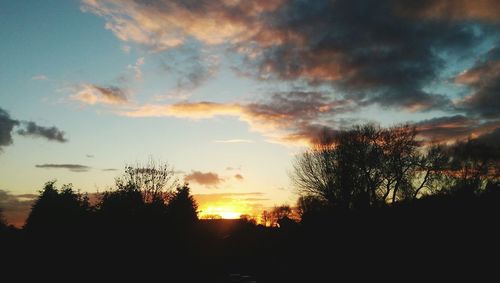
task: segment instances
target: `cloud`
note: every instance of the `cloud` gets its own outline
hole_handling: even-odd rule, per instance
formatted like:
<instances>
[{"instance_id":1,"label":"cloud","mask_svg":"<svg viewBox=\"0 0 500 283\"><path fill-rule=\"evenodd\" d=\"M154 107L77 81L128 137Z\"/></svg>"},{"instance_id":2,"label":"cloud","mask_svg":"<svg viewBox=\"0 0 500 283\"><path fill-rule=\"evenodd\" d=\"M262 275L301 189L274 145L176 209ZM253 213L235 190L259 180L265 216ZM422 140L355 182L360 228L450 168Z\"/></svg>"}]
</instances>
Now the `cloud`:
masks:
<instances>
[{"instance_id":1,"label":"cloud","mask_svg":"<svg viewBox=\"0 0 500 283\"><path fill-rule=\"evenodd\" d=\"M235 116L249 124L251 129L264 134L274 141L283 142L312 143L320 139L319 134L334 132L327 126L322 124L322 118L344 113L357 109L357 105L349 100L339 100L331 99L323 93L316 92L293 91L275 93L265 100L246 104L234 103L198 102L185 102L173 104L155 105L145 105L129 111L121 112L122 115L133 117L170 117L200 119L218 116Z\"/></svg>"},{"instance_id":2,"label":"cloud","mask_svg":"<svg viewBox=\"0 0 500 283\"><path fill-rule=\"evenodd\" d=\"M17 227L22 227L31 209L32 204L37 197L37 195L33 194L26 194L16 195L4 190L0 190L0 207L6 219L7 223L11 224Z\"/></svg>"},{"instance_id":3,"label":"cloud","mask_svg":"<svg viewBox=\"0 0 500 283\"><path fill-rule=\"evenodd\" d=\"M392 0L397 12L405 16L420 18L424 19L439 20L443 19L460 21L465 20L478 20L490 22L499 22L500 20L498 16L500 12L500 3L495 0L478 0L474 1L464 0L455 0L451 1L447 0L423 0L419 1L405 0Z\"/></svg>"},{"instance_id":4,"label":"cloud","mask_svg":"<svg viewBox=\"0 0 500 283\"><path fill-rule=\"evenodd\" d=\"M244 177L240 174L236 174L235 173L234 178L240 181L243 181Z\"/></svg>"},{"instance_id":5,"label":"cloud","mask_svg":"<svg viewBox=\"0 0 500 283\"><path fill-rule=\"evenodd\" d=\"M65 136L64 132L55 127L46 127L38 125L34 122L30 121L23 121L21 124L23 128L17 130L17 134L22 136L41 137L45 138L50 141L55 141L63 143L67 142L69 140Z\"/></svg>"},{"instance_id":6,"label":"cloud","mask_svg":"<svg viewBox=\"0 0 500 283\"><path fill-rule=\"evenodd\" d=\"M227 140L214 140L215 143L254 143L254 141L253 140L243 139L229 139Z\"/></svg>"},{"instance_id":7,"label":"cloud","mask_svg":"<svg viewBox=\"0 0 500 283\"><path fill-rule=\"evenodd\" d=\"M241 170L241 167L233 167L230 166L226 167L226 170L229 171L237 170Z\"/></svg>"},{"instance_id":8,"label":"cloud","mask_svg":"<svg viewBox=\"0 0 500 283\"><path fill-rule=\"evenodd\" d=\"M134 75L135 79L140 80L142 80L142 65L144 65L144 57L141 57L137 59L134 65L128 65L128 67L127 68L132 70L134 73ZM126 96L125 97L126 99Z\"/></svg>"},{"instance_id":9,"label":"cloud","mask_svg":"<svg viewBox=\"0 0 500 283\"><path fill-rule=\"evenodd\" d=\"M427 140L440 143L447 142L452 142L456 140L463 140L469 138L477 138L481 136L486 135L500 128L500 121L491 121L485 122L481 120L468 117L461 115L456 115L454 116L448 116L430 119L421 121L415 124L420 135Z\"/></svg>"},{"instance_id":10,"label":"cloud","mask_svg":"<svg viewBox=\"0 0 500 283\"><path fill-rule=\"evenodd\" d=\"M195 119L210 118L217 116L238 116L242 112L242 108L239 104L207 102L203 101L204 102L185 102L173 104L157 105L151 104L145 105L130 111L123 112L120 114L131 117L166 117L189 118Z\"/></svg>"},{"instance_id":11,"label":"cloud","mask_svg":"<svg viewBox=\"0 0 500 283\"><path fill-rule=\"evenodd\" d=\"M493 146L497 147L499 146L500 136L500 124L499 127L492 131L481 136L477 138L480 142Z\"/></svg>"},{"instance_id":12,"label":"cloud","mask_svg":"<svg viewBox=\"0 0 500 283\"><path fill-rule=\"evenodd\" d=\"M48 78L48 77L44 75L36 75L32 77L31 80L41 81L49 79Z\"/></svg>"},{"instance_id":13,"label":"cloud","mask_svg":"<svg viewBox=\"0 0 500 283\"><path fill-rule=\"evenodd\" d=\"M12 119L11 118L8 112L7 112L1 108L0 109L0 152L2 151L2 147L10 145L13 143L12 135L12 131L15 126L19 125L19 121Z\"/></svg>"},{"instance_id":14,"label":"cloud","mask_svg":"<svg viewBox=\"0 0 500 283\"><path fill-rule=\"evenodd\" d=\"M204 50L199 50L199 48L189 48L185 47L181 49L177 49L173 52L166 53L162 55L161 65L163 70L167 72L168 75L176 80L174 89L169 92L165 97L184 97L189 96L190 92L198 88L207 82L217 74L220 63L219 57L215 55L209 54Z\"/></svg>"},{"instance_id":15,"label":"cloud","mask_svg":"<svg viewBox=\"0 0 500 283\"><path fill-rule=\"evenodd\" d=\"M86 172L90 170L92 168L87 166L78 164L42 164L40 165L35 165L36 168L55 169L67 169L73 172Z\"/></svg>"},{"instance_id":16,"label":"cloud","mask_svg":"<svg viewBox=\"0 0 500 283\"><path fill-rule=\"evenodd\" d=\"M458 108L467 112L472 115L478 115L487 118L500 118L500 47L496 47L488 52L485 57L478 61L473 67L458 75L455 79L455 83L466 85L470 87L471 93L456 104Z\"/></svg>"},{"instance_id":17,"label":"cloud","mask_svg":"<svg viewBox=\"0 0 500 283\"><path fill-rule=\"evenodd\" d=\"M102 171L107 172L111 172L118 171L118 169L112 168L104 168L106 169L102 169Z\"/></svg>"},{"instance_id":18,"label":"cloud","mask_svg":"<svg viewBox=\"0 0 500 283\"><path fill-rule=\"evenodd\" d=\"M283 42L264 49L261 56L248 62L257 62L257 76L266 79L291 80L304 80L311 84L329 84L349 97L366 105L374 103L389 107L398 107L415 111L447 107L450 102L443 94L429 92L427 88L439 75L446 63L440 55L446 52L456 55L466 53L482 38L475 33L473 28L465 23L457 22L416 21L403 18L395 13L390 1L372 1L366 0L344 1L318 1L308 2L291 0L286 2L265 19L266 25L271 27L278 38L283 38ZM264 47L267 43L267 38L261 39L255 38Z\"/></svg>"},{"instance_id":19,"label":"cloud","mask_svg":"<svg viewBox=\"0 0 500 283\"><path fill-rule=\"evenodd\" d=\"M459 101L453 101L442 85L449 81L450 72L477 56L483 46L489 45L500 36L497 24L500 4L494 0L467 1L427 0L421 1L397 0L320 0L314 1L292 0L261 0L253 1L231 0L170 1L156 0L83 0L82 10L104 18L108 29L124 42L138 43L155 52L168 53L165 69L180 74L174 92L191 91L213 77L219 66L219 57L212 55L222 49L236 59L233 68L242 74L260 81L289 82L300 85L305 90L274 93L263 101L222 103L206 101L158 105L146 104L121 114L133 117L158 116L199 119L221 116L234 116L249 124L250 128L261 133L274 142L308 144L322 142L335 134L340 125L330 123L337 114L351 113L372 104L414 112L437 110L455 114L465 114L471 118L498 119L499 86L497 58L477 62L475 66L457 77L455 81L471 89L471 94ZM171 52L196 45L196 52L180 59ZM99 95L90 95L88 90L79 96L88 103L97 103ZM480 126L491 121L480 121Z\"/></svg>"},{"instance_id":20,"label":"cloud","mask_svg":"<svg viewBox=\"0 0 500 283\"><path fill-rule=\"evenodd\" d=\"M110 30L120 39L126 42L134 42L148 46L157 51L169 49L182 45L188 40L193 38L208 45L215 45L227 42L239 42L250 38L259 29L261 24L257 19L262 14L276 9L280 1L272 1L266 0L248 1L205 0L187 2L183 0L166 1L156 0L125 0L121 1L109 0L100 1L92 0L83 0L82 11L91 12L107 19L106 28Z\"/></svg>"},{"instance_id":21,"label":"cloud","mask_svg":"<svg viewBox=\"0 0 500 283\"><path fill-rule=\"evenodd\" d=\"M217 173L209 172L204 173L199 171L192 171L191 173L185 176L184 180L187 182L194 182L204 186L213 187L218 185L224 181L224 179L220 177Z\"/></svg>"},{"instance_id":22,"label":"cloud","mask_svg":"<svg viewBox=\"0 0 500 283\"><path fill-rule=\"evenodd\" d=\"M144 0L83 0L82 10L93 13L106 19L106 28L110 30L121 40L139 43L157 51L188 46L194 40L204 46L227 46L230 51L242 56L244 73L263 80L304 81L312 85L325 84L362 105L378 104L385 107L402 108L412 112L451 108L452 104L446 95L429 91L429 86L441 78L442 72L448 64L465 54L470 57L471 50L493 33L490 22L498 22L499 3L494 0L468 1L427 0L423 1L320 0L314 1L290 0L259 1L221 0L182 1ZM194 68L186 76L187 85L196 85L211 73L197 64L204 59L195 56L192 60ZM444 59L443 54L453 55Z\"/></svg>"},{"instance_id":23,"label":"cloud","mask_svg":"<svg viewBox=\"0 0 500 283\"><path fill-rule=\"evenodd\" d=\"M78 101L82 103L91 105L98 104L109 104L111 105L124 104L128 103L129 95L127 90L119 87L113 86L101 86L93 84L80 84L75 91L76 93L70 96L71 99Z\"/></svg>"},{"instance_id":24,"label":"cloud","mask_svg":"<svg viewBox=\"0 0 500 283\"><path fill-rule=\"evenodd\" d=\"M94 155L90 154L86 154L86 157L89 158L94 158Z\"/></svg>"},{"instance_id":25,"label":"cloud","mask_svg":"<svg viewBox=\"0 0 500 283\"><path fill-rule=\"evenodd\" d=\"M1 108L0 109L0 152L2 151L2 147L8 146L13 143L12 134L14 127L22 127L17 130L17 134L22 136L37 137L41 137L46 139L50 141L55 141L63 143L68 141L66 137L65 138L65 133L54 126L52 127L47 127L41 126L31 121L21 121L11 118L8 112Z\"/></svg>"}]
</instances>

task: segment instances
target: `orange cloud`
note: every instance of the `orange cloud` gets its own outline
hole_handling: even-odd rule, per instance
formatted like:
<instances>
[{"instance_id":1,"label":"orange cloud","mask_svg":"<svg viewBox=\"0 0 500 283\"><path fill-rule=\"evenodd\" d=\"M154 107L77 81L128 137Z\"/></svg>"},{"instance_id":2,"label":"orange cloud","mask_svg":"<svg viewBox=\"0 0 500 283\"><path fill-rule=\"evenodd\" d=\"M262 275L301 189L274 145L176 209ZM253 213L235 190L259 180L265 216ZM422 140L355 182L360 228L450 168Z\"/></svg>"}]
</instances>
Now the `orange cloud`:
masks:
<instances>
[{"instance_id":1,"label":"orange cloud","mask_svg":"<svg viewBox=\"0 0 500 283\"><path fill-rule=\"evenodd\" d=\"M422 121L416 124L417 130L420 136L429 141L441 143L449 143L470 138L478 138L491 133L500 127L500 121L483 122L478 119L470 118L460 115L454 115L456 116L442 117Z\"/></svg>"},{"instance_id":2,"label":"orange cloud","mask_svg":"<svg viewBox=\"0 0 500 283\"><path fill-rule=\"evenodd\" d=\"M105 17L107 21L106 28L110 30L120 39L124 41L131 41L149 46L157 50L164 50L181 45L190 37L194 38L206 44L213 45L228 42L236 43L250 38L262 29L261 24L257 19L263 13L276 9L282 1L272 1L260 0L256 1L222 0L187 2L181 0L177 1L164 1L100 0L84 0L82 10Z\"/></svg>"},{"instance_id":3,"label":"orange cloud","mask_svg":"<svg viewBox=\"0 0 500 283\"><path fill-rule=\"evenodd\" d=\"M162 105L145 105L129 111L120 112L122 115L133 117L169 117L199 119L212 118L216 116L234 116L249 124L251 129L264 135L274 142L285 143L297 143L302 145L306 143L313 143L319 139L318 134L324 134L326 127L318 121L325 115L329 116L350 111L357 106L351 100L331 100L323 94L318 92L290 92L288 93L276 93L269 99L265 101L245 104L231 103L199 102L190 102Z\"/></svg>"},{"instance_id":4,"label":"orange cloud","mask_svg":"<svg viewBox=\"0 0 500 283\"><path fill-rule=\"evenodd\" d=\"M126 104L128 101L128 91L124 89L118 87L110 86L101 86L93 84L82 84L76 89L76 93L70 96L71 99L82 103L91 105L98 104L110 104L114 105L121 104Z\"/></svg>"},{"instance_id":5,"label":"orange cloud","mask_svg":"<svg viewBox=\"0 0 500 283\"><path fill-rule=\"evenodd\" d=\"M182 103L163 105L155 105L151 104L142 106L134 110L120 113L123 115L131 117L166 117L189 118L196 119L207 118L211 118L215 116L239 116L242 112L242 107L237 104L232 104L208 102L197 102L189 103Z\"/></svg>"}]
</instances>

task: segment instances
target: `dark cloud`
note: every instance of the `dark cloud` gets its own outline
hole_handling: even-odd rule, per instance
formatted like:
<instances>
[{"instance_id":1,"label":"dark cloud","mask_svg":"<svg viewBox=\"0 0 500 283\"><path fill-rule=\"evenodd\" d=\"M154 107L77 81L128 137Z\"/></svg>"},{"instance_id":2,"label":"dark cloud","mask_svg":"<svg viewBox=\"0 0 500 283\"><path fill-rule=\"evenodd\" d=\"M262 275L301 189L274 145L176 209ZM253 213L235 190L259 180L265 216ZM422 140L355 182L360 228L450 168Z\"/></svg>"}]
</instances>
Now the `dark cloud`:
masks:
<instances>
[{"instance_id":1,"label":"dark cloud","mask_svg":"<svg viewBox=\"0 0 500 283\"><path fill-rule=\"evenodd\" d=\"M191 171L193 172L185 176L184 180L187 182L193 182L197 183L201 185L212 187L218 185L224 181L224 179L220 177L217 173L209 172L204 173L199 171Z\"/></svg>"},{"instance_id":2,"label":"dark cloud","mask_svg":"<svg viewBox=\"0 0 500 283\"><path fill-rule=\"evenodd\" d=\"M457 115L453 116L449 116L430 119L421 121L415 124L419 133L419 135L430 141L437 142L446 142L466 139L470 137L475 138L491 133L500 127L500 121L493 121L485 122L481 120L461 115Z\"/></svg>"},{"instance_id":3,"label":"dark cloud","mask_svg":"<svg viewBox=\"0 0 500 283\"><path fill-rule=\"evenodd\" d=\"M142 44L154 50L172 52L167 57L166 69L178 72L181 76L177 83L177 88L192 89L206 81L212 74L211 62L205 61L215 51L223 50L237 54L235 62L241 75L262 80L285 82L291 81L302 86L305 91L274 93L264 100L251 103L186 102L169 105L148 105L126 113L131 116L163 116L209 118L218 115L233 115L249 123L252 129L259 131L273 140L317 143L334 135L339 126L328 122L337 114L353 111L372 104L403 109L411 112L437 110L453 113L464 113L472 119L482 118L490 121L477 121L477 128L457 127L452 131L472 133L489 126L498 118L500 83L498 72L500 63L493 58L479 62L467 72L459 76L456 81L471 87L472 93L458 104L440 91L454 69L467 63L487 44L492 44L499 35L498 23L500 4L494 0L467 1L425 0L421 1L401 0L323 0L229 1L225 0L179 1L148 0L98 1L84 0L84 9L106 18L108 27L121 40ZM183 48L190 51L178 57L176 52ZM445 132L443 128L426 131ZM151 25L149 19L156 19L155 25ZM477 80L470 80L476 75L482 75ZM309 91L318 89L327 90L320 92Z\"/></svg>"},{"instance_id":4,"label":"dark cloud","mask_svg":"<svg viewBox=\"0 0 500 283\"><path fill-rule=\"evenodd\" d=\"M104 168L106 169L102 169L102 171L107 172L119 171L117 170L119 169L111 168Z\"/></svg>"},{"instance_id":5,"label":"dark cloud","mask_svg":"<svg viewBox=\"0 0 500 283\"><path fill-rule=\"evenodd\" d=\"M46 127L38 125L34 122L30 121L24 121L21 123L23 128L17 130L17 134L24 136L37 137L41 137L45 138L50 141L55 141L63 143L68 141L66 137L64 132L55 127Z\"/></svg>"},{"instance_id":6,"label":"dark cloud","mask_svg":"<svg viewBox=\"0 0 500 283\"><path fill-rule=\"evenodd\" d=\"M423 19L442 20L477 20L489 22L500 22L500 2L496 0L477 0L473 1L467 0L421 0L417 1L411 0L391 0L397 13L405 16Z\"/></svg>"},{"instance_id":7,"label":"dark cloud","mask_svg":"<svg viewBox=\"0 0 500 283\"><path fill-rule=\"evenodd\" d=\"M66 137L64 132L55 127L47 127L41 126L31 121L21 121L11 118L8 112L0 108L0 152L3 146L7 146L13 143L12 137L12 133L15 127L21 127L15 132L22 136L37 137L41 137L46 139L50 141L55 141L63 143L68 141Z\"/></svg>"},{"instance_id":8,"label":"dark cloud","mask_svg":"<svg viewBox=\"0 0 500 283\"><path fill-rule=\"evenodd\" d=\"M235 173L234 178L240 181L241 181L245 178L240 174L236 174Z\"/></svg>"},{"instance_id":9,"label":"dark cloud","mask_svg":"<svg viewBox=\"0 0 500 283\"><path fill-rule=\"evenodd\" d=\"M498 147L500 146L500 124L499 127L494 130L491 132L483 135L477 138L480 142L493 146Z\"/></svg>"},{"instance_id":10,"label":"dark cloud","mask_svg":"<svg viewBox=\"0 0 500 283\"><path fill-rule=\"evenodd\" d=\"M392 5L387 1L352 0L326 1L328 0L310 1L291 0L286 2L276 11L269 15L265 22L282 39L281 43L265 49L259 59L259 76L286 80L303 79L313 84L326 83L341 91L346 96L368 104L375 103L385 106L398 106L416 110L424 110L441 107L447 107L450 102L445 96L426 91L426 87L440 75L440 71L445 65L445 61L440 57L441 53L452 51L459 55L466 52L480 40L472 27L466 23L456 22L417 21L401 17L394 13ZM264 45L267 42L256 37L256 41Z\"/></svg>"},{"instance_id":11,"label":"dark cloud","mask_svg":"<svg viewBox=\"0 0 500 283\"><path fill-rule=\"evenodd\" d=\"M6 219L7 223L11 224L18 227L22 227L31 209L32 204L37 197L37 195L33 194L28 194L14 195L9 192L4 190L0 190L0 207Z\"/></svg>"},{"instance_id":12,"label":"dark cloud","mask_svg":"<svg viewBox=\"0 0 500 283\"><path fill-rule=\"evenodd\" d=\"M94 155L90 154L86 154L86 157L89 158L94 158Z\"/></svg>"},{"instance_id":13,"label":"dark cloud","mask_svg":"<svg viewBox=\"0 0 500 283\"><path fill-rule=\"evenodd\" d=\"M126 92L121 88L120 87L110 86L103 86L93 85L94 88L99 91L104 98L109 101L112 101L118 103L123 103L127 101L128 100Z\"/></svg>"},{"instance_id":14,"label":"dark cloud","mask_svg":"<svg viewBox=\"0 0 500 283\"><path fill-rule=\"evenodd\" d=\"M500 118L500 47L496 47L487 53L485 57L480 60L470 69L457 76L455 80L457 83L466 85L470 87L471 93L458 103L458 108L467 112L472 115L478 115L487 118Z\"/></svg>"},{"instance_id":15,"label":"dark cloud","mask_svg":"<svg viewBox=\"0 0 500 283\"><path fill-rule=\"evenodd\" d=\"M78 164L42 164L40 165L35 165L36 168L55 169L67 169L73 172L86 172L90 170L92 168L87 166Z\"/></svg>"},{"instance_id":16,"label":"dark cloud","mask_svg":"<svg viewBox=\"0 0 500 283\"><path fill-rule=\"evenodd\" d=\"M12 119L11 118L8 112L7 112L1 108L0 109L0 152L2 151L2 147L5 146L11 145L13 143L12 136L12 131L15 126L19 125L19 121Z\"/></svg>"}]
</instances>

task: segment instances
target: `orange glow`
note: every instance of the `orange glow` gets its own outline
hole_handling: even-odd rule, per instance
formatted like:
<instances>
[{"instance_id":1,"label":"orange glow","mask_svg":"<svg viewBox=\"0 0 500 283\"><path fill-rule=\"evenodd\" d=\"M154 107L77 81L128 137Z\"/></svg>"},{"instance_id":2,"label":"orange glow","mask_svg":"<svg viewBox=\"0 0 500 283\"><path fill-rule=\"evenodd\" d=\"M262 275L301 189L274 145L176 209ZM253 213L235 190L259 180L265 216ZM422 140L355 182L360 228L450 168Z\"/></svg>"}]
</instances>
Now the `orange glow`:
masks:
<instances>
[{"instance_id":1,"label":"orange glow","mask_svg":"<svg viewBox=\"0 0 500 283\"><path fill-rule=\"evenodd\" d=\"M205 218L211 216L219 216L224 219L236 219L240 218L240 215L245 214L245 213L240 210L236 207L232 206L209 206L202 210L200 214L200 218Z\"/></svg>"}]
</instances>

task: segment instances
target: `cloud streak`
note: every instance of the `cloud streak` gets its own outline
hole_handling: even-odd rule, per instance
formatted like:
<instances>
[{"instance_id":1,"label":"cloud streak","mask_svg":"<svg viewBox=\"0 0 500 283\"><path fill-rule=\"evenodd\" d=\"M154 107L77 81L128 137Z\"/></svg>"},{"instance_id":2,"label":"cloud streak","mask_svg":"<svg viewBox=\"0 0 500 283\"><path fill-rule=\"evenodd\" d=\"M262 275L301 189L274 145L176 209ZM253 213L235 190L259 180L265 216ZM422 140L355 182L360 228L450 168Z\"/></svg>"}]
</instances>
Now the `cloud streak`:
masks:
<instances>
[{"instance_id":1,"label":"cloud streak","mask_svg":"<svg viewBox=\"0 0 500 283\"><path fill-rule=\"evenodd\" d=\"M243 139L230 139L226 140L214 140L215 143L224 143L228 144L237 143L254 143L254 141L253 140Z\"/></svg>"},{"instance_id":2,"label":"cloud streak","mask_svg":"<svg viewBox=\"0 0 500 283\"><path fill-rule=\"evenodd\" d=\"M91 167L83 165L77 164L41 164L39 165L35 165L36 168L49 169L66 169L73 172L88 172L91 168Z\"/></svg>"}]
</instances>

